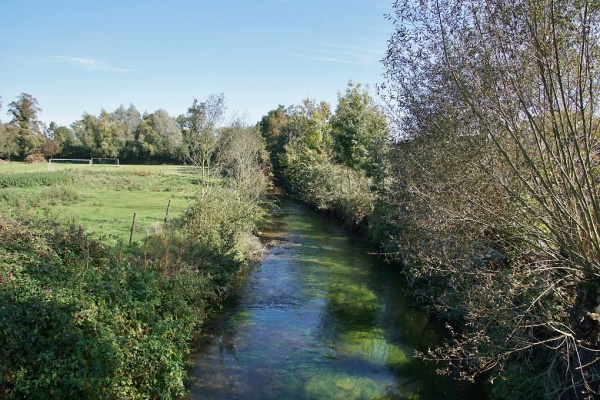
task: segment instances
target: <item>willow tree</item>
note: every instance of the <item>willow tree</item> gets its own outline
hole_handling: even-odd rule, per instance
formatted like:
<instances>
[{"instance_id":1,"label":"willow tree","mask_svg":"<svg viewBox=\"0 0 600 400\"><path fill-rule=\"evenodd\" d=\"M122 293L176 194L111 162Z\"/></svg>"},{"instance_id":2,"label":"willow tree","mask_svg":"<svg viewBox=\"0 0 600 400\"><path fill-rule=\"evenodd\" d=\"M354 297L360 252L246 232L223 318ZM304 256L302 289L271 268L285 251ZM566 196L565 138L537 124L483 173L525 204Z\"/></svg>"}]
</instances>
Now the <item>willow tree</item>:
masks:
<instances>
[{"instance_id":1,"label":"willow tree","mask_svg":"<svg viewBox=\"0 0 600 400\"><path fill-rule=\"evenodd\" d=\"M239 118L234 120L221 130L219 137L219 159L223 174L229 178L230 184L239 189L253 202L262 200L268 188L270 179L269 156L264 139L257 128L249 126Z\"/></svg>"},{"instance_id":2,"label":"willow tree","mask_svg":"<svg viewBox=\"0 0 600 400\"><path fill-rule=\"evenodd\" d=\"M199 167L203 181L210 176L210 171L213 166L212 163L218 147L218 128L223 119L226 107L225 103L225 99L223 94L216 95L212 93L204 102L200 102L196 99L193 100L193 104L189 107L186 116L180 119L182 122L182 130L187 162L192 165Z\"/></svg>"},{"instance_id":3,"label":"willow tree","mask_svg":"<svg viewBox=\"0 0 600 400\"><path fill-rule=\"evenodd\" d=\"M460 315L465 333L435 357L461 361L469 376L486 371L511 378L499 386L498 393L505 396L534 396L583 398L597 393L600 380L598 295L600 291L600 201L598 194L598 156L600 129L598 124L600 5L599 1L573 0L520 0L509 2L494 0L453 0L419 1L396 0L389 18L396 24L385 61L388 81L384 88L397 117L401 142L395 150L409 170L396 169L398 205L418 211L413 218L399 216L417 240L396 243L400 251L407 247L415 255L428 255L413 275L428 278L443 277L444 288L437 304ZM425 239L415 236L425 229Z\"/></svg>"}]
</instances>

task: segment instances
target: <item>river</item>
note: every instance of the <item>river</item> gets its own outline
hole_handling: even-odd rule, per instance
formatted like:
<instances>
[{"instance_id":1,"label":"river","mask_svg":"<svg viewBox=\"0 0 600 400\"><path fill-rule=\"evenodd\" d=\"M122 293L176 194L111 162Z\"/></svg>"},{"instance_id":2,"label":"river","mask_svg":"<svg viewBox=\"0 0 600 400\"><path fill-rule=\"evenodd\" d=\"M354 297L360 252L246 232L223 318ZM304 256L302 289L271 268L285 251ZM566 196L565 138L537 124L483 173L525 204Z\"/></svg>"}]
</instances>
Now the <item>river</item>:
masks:
<instances>
[{"instance_id":1,"label":"river","mask_svg":"<svg viewBox=\"0 0 600 400\"><path fill-rule=\"evenodd\" d=\"M397 267L383 262L369 252L369 248L334 222L289 199L283 199L270 227L262 236L270 244L259 265L252 269L222 313L205 327L194 353L193 382L189 385L190 399L361 399L485 399L485 394L476 386L452 381L435 373L436 365L427 365L413 357L415 350L424 350L440 342L444 334L443 326L418 309L414 301L404 294L406 285Z\"/></svg>"}]
</instances>

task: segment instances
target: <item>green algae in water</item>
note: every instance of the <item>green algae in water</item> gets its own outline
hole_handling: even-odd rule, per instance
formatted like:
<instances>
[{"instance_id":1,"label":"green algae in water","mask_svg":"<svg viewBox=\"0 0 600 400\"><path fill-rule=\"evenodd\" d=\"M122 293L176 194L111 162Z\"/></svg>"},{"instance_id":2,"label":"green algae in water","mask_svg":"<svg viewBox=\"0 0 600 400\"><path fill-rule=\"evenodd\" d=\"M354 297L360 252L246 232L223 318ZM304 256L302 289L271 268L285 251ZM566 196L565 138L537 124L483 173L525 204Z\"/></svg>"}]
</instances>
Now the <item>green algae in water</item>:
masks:
<instances>
[{"instance_id":1,"label":"green algae in water","mask_svg":"<svg viewBox=\"0 0 600 400\"><path fill-rule=\"evenodd\" d=\"M380 388L377 383L368 378L349 376L343 373L325 372L316 376L307 383L306 388L306 392L310 397L314 397L336 399L361 398L372 398L380 394Z\"/></svg>"},{"instance_id":2,"label":"green algae in water","mask_svg":"<svg viewBox=\"0 0 600 400\"><path fill-rule=\"evenodd\" d=\"M416 348L422 350L439 342L443 328L414 307L402 293L404 287L399 273L380 263L359 244L330 222L318 217L295 203L282 204L282 215L270 236L286 239L273 246L259 267L251 271L246 286L242 287L221 335L216 335L199 354L195 374L197 382L190 387L191 398L300 399L454 399L485 399L479 391L475 396L454 391L455 384L435 375L434 370L412 356Z\"/></svg>"},{"instance_id":3,"label":"green algae in water","mask_svg":"<svg viewBox=\"0 0 600 400\"><path fill-rule=\"evenodd\" d=\"M356 399L379 399L398 398L399 394L394 392L395 389L382 386L380 382L370 378L361 376L353 376L342 372L330 371L320 371L322 372L314 376L304 387L304 392L305 396L299 396L300 398L319 399L337 399L341 400Z\"/></svg>"},{"instance_id":4,"label":"green algae in water","mask_svg":"<svg viewBox=\"0 0 600 400\"><path fill-rule=\"evenodd\" d=\"M376 294L364 286L352 285L334 283L330 286L328 300L331 307L338 310L348 310L348 312L373 312L380 308L380 301Z\"/></svg>"},{"instance_id":5,"label":"green algae in water","mask_svg":"<svg viewBox=\"0 0 600 400\"><path fill-rule=\"evenodd\" d=\"M397 345L390 343L381 336L377 335L377 332L353 332L346 335L343 342L343 352L355 357L365 360L372 364L399 370L407 368L413 360Z\"/></svg>"}]
</instances>

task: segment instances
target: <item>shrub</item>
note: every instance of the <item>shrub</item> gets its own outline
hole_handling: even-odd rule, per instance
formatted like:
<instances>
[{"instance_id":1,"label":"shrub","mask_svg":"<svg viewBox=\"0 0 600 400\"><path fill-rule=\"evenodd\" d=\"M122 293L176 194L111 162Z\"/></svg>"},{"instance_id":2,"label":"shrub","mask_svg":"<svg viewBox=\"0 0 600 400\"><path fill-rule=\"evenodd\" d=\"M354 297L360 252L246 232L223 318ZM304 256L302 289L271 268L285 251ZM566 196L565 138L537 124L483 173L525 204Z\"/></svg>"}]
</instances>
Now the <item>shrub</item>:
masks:
<instances>
[{"instance_id":1,"label":"shrub","mask_svg":"<svg viewBox=\"0 0 600 400\"><path fill-rule=\"evenodd\" d=\"M51 186L71 181L74 178L66 172L55 172L51 173L43 172L37 172L33 173L28 173L14 174L0 175L0 189L4 188L15 187L24 188L42 186Z\"/></svg>"},{"instance_id":2,"label":"shrub","mask_svg":"<svg viewBox=\"0 0 600 400\"><path fill-rule=\"evenodd\" d=\"M25 163L32 164L45 163L46 161L45 157L43 154L39 153L34 153L27 155L24 160Z\"/></svg>"},{"instance_id":3,"label":"shrub","mask_svg":"<svg viewBox=\"0 0 600 400\"><path fill-rule=\"evenodd\" d=\"M57 186L55 185L44 191L43 198L52 205L65 204L65 205L77 203L81 200L81 196L77 191L65 186Z\"/></svg>"},{"instance_id":4,"label":"shrub","mask_svg":"<svg viewBox=\"0 0 600 400\"><path fill-rule=\"evenodd\" d=\"M125 261L115 252L76 229L64 230L56 226L22 223L0 219L0 301L0 375L3 398L172 398L184 393L185 359L189 341L205 316L208 305L214 302L214 293L220 290L219 283L197 269L188 267L180 268L176 274L166 274L154 267L155 261L150 259L145 269Z\"/></svg>"}]
</instances>

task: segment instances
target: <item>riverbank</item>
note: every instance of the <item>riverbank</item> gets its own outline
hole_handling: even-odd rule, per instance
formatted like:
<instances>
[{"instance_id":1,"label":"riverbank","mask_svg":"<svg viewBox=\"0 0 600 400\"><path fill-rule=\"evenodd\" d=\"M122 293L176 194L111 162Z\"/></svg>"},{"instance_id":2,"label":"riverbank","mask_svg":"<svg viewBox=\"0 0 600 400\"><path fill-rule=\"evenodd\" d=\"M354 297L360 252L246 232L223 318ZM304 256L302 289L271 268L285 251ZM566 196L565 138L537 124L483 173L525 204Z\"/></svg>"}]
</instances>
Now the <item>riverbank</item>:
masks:
<instances>
[{"instance_id":1,"label":"riverbank","mask_svg":"<svg viewBox=\"0 0 600 400\"><path fill-rule=\"evenodd\" d=\"M230 293L239 274L246 270L249 259L256 258L260 248L253 235L265 220L268 202L252 195L225 181L221 184L198 185L188 206L176 219L176 214L152 233L128 245L114 244L78 225L59 223L23 211L16 218L0 214L0 355L1 398L173 398L185 394L185 359L190 341L202 327L210 310L219 306Z\"/></svg>"}]
</instances>

